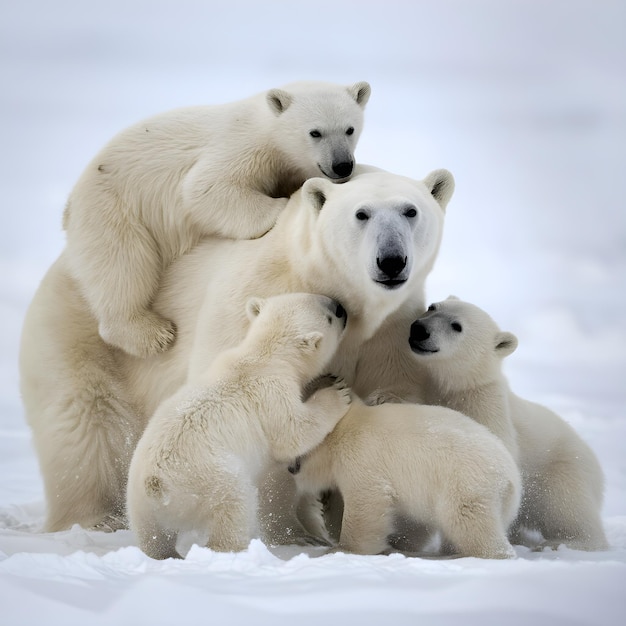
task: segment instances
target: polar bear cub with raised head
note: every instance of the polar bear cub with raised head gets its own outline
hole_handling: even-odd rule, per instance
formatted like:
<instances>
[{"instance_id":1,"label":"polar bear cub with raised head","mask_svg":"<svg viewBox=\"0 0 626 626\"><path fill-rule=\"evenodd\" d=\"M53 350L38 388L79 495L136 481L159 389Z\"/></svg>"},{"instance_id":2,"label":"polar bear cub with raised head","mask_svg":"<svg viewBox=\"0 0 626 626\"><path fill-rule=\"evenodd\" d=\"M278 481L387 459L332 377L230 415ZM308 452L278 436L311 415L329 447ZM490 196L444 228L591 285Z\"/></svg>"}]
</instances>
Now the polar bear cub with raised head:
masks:
<instances>
[{"instance_id":1,"label":"polar bear cub with raised head","mask_svg":"<svg viewBox=\"0 0 626 626\"><path fill-rule=\"evenodd\" d=\"M389 550L392 538L407 520L427 537L437 530L441 534L447 547L459 555L486 558L508 558L516 555L507 538L507 532L518 511L521 488L519 472L513 459L500 440L482 426L455 411L442 407L413 404L389 403L369 407L355 397L349 410L323 442L289 468L295 475L298 490L303 496L316 495L325 490L336 489L342 494L344 506L338 549L361 554L377 554Z\"/></svg>"},{"instance_id":2,"label":"polar bear cub with raised head","mask_svg":"<svg viewBox=\"0 0 626 626\"><path fill-rule=\"evenodd\" d=\"M600 514L603 500L604 479L601 467L592 450L564 420L547 408L519 397L512 392L502 370L502 360L516 349L519 340L511 333L502 331L488 314L476 306L452 296L442 302L432 304L425 313L411 325L409 342L426 379L427 401L456 409L473 418L499 436L518 460L523 480L523 497L519 515L513 528L512 541L524 541L524 529L539 531L545 541L543 545L565 544L572 548L588 550L605 549L607 545Z\"/></svg>"},{"instance_id":3,"label":"polar bear cub with raised head","mask_svg":"<svg viewBox=\"0 0 626 626\"><path fill-rule=\"evenodd\" d=\"M324 176L340 183L350 178L354 165L354 151L363 126L363 112L370 95L370 85L362 81L349 86L304 81L229 104L179 109L152 117L121 132L92 159L71 193L64 214L69 267L99 324L99 333L106 342L140 358L166 350L175 339L176 326L151 308L164 269L175 259L191 249L202 237L213 236L236 239L255 239L267 232L274 224L288 197L310 177Z\"/></svg>"},{"instance_id":4,"label":"polar bear cub with raised head","mask_svg":"<svg viewBox=\"0 0 626 626\"><path fill-rule=\"evenodd\" d=\"M308 294L286 294L265 299L251 298L246 309L252 321L244 341L237 347L222 352L203 375L197 377L161 405L149 422L133 456L129 472L127 503L130 526L136 532L141 549L152 558L179 557L176 547L179 532L194 532L203 536L208 547L221 551L244 550L257 532L257 481L272 462L286 462L314 447L330 432L349 407L351 393L340 383L319 390L304 401L301 396L310 378L323 374L342 337L347 314L336 301L328 297Z\"/></svg>"}]
</instances>

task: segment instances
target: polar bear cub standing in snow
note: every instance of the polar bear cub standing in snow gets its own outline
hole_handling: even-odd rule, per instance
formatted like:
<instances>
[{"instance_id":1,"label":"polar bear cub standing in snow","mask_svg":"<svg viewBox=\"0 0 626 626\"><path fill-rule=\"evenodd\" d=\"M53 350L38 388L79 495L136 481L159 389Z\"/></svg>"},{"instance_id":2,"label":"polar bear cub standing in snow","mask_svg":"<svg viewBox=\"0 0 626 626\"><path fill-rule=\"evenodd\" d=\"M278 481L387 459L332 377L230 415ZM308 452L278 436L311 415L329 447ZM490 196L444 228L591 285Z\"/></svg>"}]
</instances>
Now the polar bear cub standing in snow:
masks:
<instances>
[{"instance_id":1,"label":"polar bear cub standing in snow","mask_svg":"<svg viewBox=\"0 0 626 626\"><path fill-rule=\"evenodd\" d=\"M438 530L450 548L459 555L487 558L508 558L516 555L507 538L507 532L518 511L521 489L521 480L515 462L501 441L485 428L455 411L442 407L413 404L389 403L369 407L355 397L349 410L323 442L289 469L295 474L298 490L303 496L316 494L329 489L337 489L343 497L344 507L338 549L361 554L378 554L390 548L390 540L406 520L420 528L426 537Z\"/></svg>"},{"instance_id":2,"label":"polar bear cub standing in snow","mask_svg":"<svg viewBox=\"0 0 626 626\"><path fill-rule=\"evenodd\" d=\"M175 338L175 325L151 309L164 269L177 257L190 250L204 235L238 239L254 239L269 231L290 195L308 178L322 175L339 183L350 178L354 165L354 150L363 126L363 112L371 91L366 81L344 86L326 83L304 82L273 89L244 100L224 105L186 108L158 115L122 131L90 162L71 193L64 215L69 267L99 324L99 333L106 342L140 358L166 350Z\"/></svg>"},{"instance_id":3,"label":"polar bear cub standing in snow","mask_svg":"<svg viewBox=\"0 0 626 626\"><path fill-rule=\"evenodd\" d=\"M325 296L306 294L287 294L265 299L251 298L246 307L252 323L242 344L218 355L205 374L191 381L162 404L151 419L136 449L130 466L127 499L130 526L137 534L140 546L145 553L154 558L178 557L176 543L180 532L192 531L203 535L209 548L221 551L243 551L255 535L257 523L257 480L273 460L286 462L314 447L327 435L350 407L350 392L339 383L319 390L303 402L302 393L310 379L322 374L333 356L342 337L347 315L337 302Z\"/></svg>"},{"instance_id":4,"label":"polar bear cub standing in snow","mask_svg":"<svg viewBox=\"0 0 626 626\"><path fill-rule=\"evenodd\" d=\"M502 332L490 316L478 307L450 296L446 301L431 305L426 313L412 323L409 342L418 362L424 369L428 392L426 401L455 409L473 418L499 436L518 460L523 480L523 494L522 503L512 537L514 541L522 541L522 529L540 531L547 545L565 544L576 549L593 550L607 547L600 514L603 500L604 479L600 465L592 450L565 421L547 408L519 397L512 392L502 371L502 359L512 353L518 345L517 337L509 332Z\"/></svg>"}]
</instances>

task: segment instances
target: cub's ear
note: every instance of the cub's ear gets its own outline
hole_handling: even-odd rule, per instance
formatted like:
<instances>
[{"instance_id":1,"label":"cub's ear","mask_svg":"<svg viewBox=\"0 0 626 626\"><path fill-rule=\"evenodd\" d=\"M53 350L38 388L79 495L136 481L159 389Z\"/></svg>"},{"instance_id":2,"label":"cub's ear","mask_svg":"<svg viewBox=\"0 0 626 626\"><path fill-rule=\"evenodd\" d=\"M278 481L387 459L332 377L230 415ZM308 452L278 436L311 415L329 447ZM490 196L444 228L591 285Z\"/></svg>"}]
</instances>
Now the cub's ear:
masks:
<instances>
[{"instance_id":1,"label":"cub's ear","mask_svg":"<svg viewBox=\"0 0 626 626\"><path fill-rule=\"evenodd\" d=\"M446 300L459 301L460 301L460 298L454 295L449 295L446 299Z\"/></svg>"},{"instance_id":2,"label":"cub's ear","mask_svg":"<svg viewBox=\"0 0 626 626\"><path fill-rule=\"evenodd\" d=\"M316 177L306 180L302 188L302 193L306 200L314 207L316 211L320 211L326 202L329 186L334 184L325 179Z\"/></svg>"},{"instance_id":3,"label":"cub's ear","mask_svg":"<svg viewBox=\"0 0 626 626\"><path fill-rule=\"evenodd\" d=\"M453 175L447 169L439 169L433 171L422 181L428 190L444 211L453 194L455 187L455 183Z\"/></svg>"},{"instance_id":4,"label":"cub's ear","mask_svg":"<svg viewBox=\"0 0 626 626\"><path fill-rule=\"evenodd\" d=\"M361 108L365 108L371 94L371 86L366 81L362 81L354 84L348 87L348 92L351 96Z\"/></svg>"},{"instance_id":5,"label":"cub's ear","mask_svg":"<svg viewBox=\"0 0 626 626\"><path fill-rule=\"evenodd\" d=\"M518 345L518 339L513 333L507 332L498 332L495 338L495 352L501 359L513 353L516 349Z\"/></svg>"},{"instance_id":6,"label":"cub's ear","mask_svg":"<svg viewBox=\"0 0 626 626\"><path fill-rule=\"evenodd\" d=\"M246 306L246 312L249 319L252 320L258 316L260 312L264 305L265 301L261 298L256 297L252 297L247 300Z\"/></svg>"},{"instance_id":7,"label":"cub's ear","mask_svg":"<svg viewBox=\"0 0 626 626\"><path fill-rule=\"evenodd\" d=\"M266 97L267 102L271 110L278 116L285 112L293 101L293 96L287 92L281 89L272 89L267 92Z\"/></svg>"},{"instance_id":8,"label":"cub's ear","mask_svg":"<svg viewBox=\"0 0 626 626\"><path fill-rule=\"evenodd\" d=\"M323 338L323 334L319 332L312 332L298 337L298 345L300 349L306 352L313 352L317 350Z\"/></svg>"}]
</instances>

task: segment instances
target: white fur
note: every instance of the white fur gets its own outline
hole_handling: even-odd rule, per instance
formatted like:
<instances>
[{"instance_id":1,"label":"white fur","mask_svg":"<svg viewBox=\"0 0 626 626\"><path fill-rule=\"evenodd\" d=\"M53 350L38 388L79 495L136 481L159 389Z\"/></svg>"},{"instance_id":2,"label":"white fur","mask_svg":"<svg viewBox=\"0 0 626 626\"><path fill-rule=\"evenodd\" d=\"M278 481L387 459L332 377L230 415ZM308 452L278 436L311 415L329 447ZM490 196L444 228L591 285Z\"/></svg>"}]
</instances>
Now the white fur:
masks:
<instances>
[{"instance_id":1,"label":"white fur","mask_svg":"<svg viewBox=\"0 0 626 626\"><path fill-rule=\"evenodd\" d=\"M319 444L349 408L350 392L338 384L320 389L303 403L302 391L312 376L321 375L336 350L344 329L345 317L336 315L337 303L328 297L305 294L287 294L263 300L258 298L251 300L247 308L252 321L245 339L241 344L218 355L208 369L160 405L139 441L130 466L128 484L128 512L131 529L136 532L141 549L154 559L180 556L175 546L180 531L191 531L202 534L210 548L222 551L244 550L257 532L257 483L265 468L273 461L287 461Z\"/></svg>"},{"instance_id":2,"label":"white fur","mask_svg":"<svg viewBox=\"0 0 626 626\"><path fill-rule=\"evenodd\" d=\"M507 530L517 513L522 483L514 460L500 441L485 428L455 411L441 407L409 404L384 404L369 407L356 399L347 413L321 444L302 459L295 481L300 492L315 494L326 489L338 489L343 498L344 505L338 549L363 554L377 554L390 549L389 540L405 522L431 532L439 531L456 554L486 558L508 558L515 554L507 538Z\"/></svg>"},{"instance_id":3,"label":"white fur","mask_svg":"<svg viewBox=\"0 0 626 626\"><path fill-rule=\"evenodd\" d=\"M415 377L425 378L427 391L425 401L451 407L473 418L499 436L518 460L523 480L523 500L513 535L513 541L523 541L525 529L540 531L547 546L563 543L573 548L591 550L607 548L600 514L602 505L604 480L600 465L592 450L566 422L547 408L519 397L512 392L502 371L502 360L517 348L517 338L511 333L501 331L489 315L474 305L452 297L434 305L411 326L411 342L416 361L421 370Z\"/></svg>"},{"instance_id":4,"label":"white fur","mask_svg":"<svg viewBox=\"0 0 626 626\"><path fill-rule=\"evenodd\" d=\"M323 179L311 179L290 200L271 232L257 240L209 239L169 266L153 308L178 326L178 339L170 351L145 359L134 358L102 342L97 323L68 269L65 252L47 273L30 306L24 323L20 359L22 396L35 443L45 487L48 510L46 525L48 531L65 529L76 523L87 527L102 523L111 528L123 525L126 478L130 458L147 421L165 399L174 394L187 379L205 371L219 352L241 343L249 327L244 305L251 296L263 297L296 291L323 294L340 301L348 313L348 323L339 349L329 369L350 384L359 384L360 377L393 376L380 356L389 351L385 336L374 351L377 330L385 318L398 311L412 311L424 306L424 282L434 262L443 232L444 209L453 191L453 178L446 170L435 171L421 182L364 167L349 182L337 185ZM293 514L293 481L269 471L261 503L265 536L271 542L293 542L302 531ZM406 256L405 284L391 288L376 282L384 278L374 260L390 247L385 237L387 224L397 232L396 256ZM378 217L360 221L355 214L364 206ZM417 217L403 216L409 205L417 208ZM366 340L372 355L362 357L361 348Z\"/></svg>"},{"instance_id":5,"label":"white fur","mask_svg":"<svg viewBox=\"0 0 626 626\"><path fill-rule=\"evenodd\" d=\"M104 147L87 167L71 193L63 218L67 237L66 264L99 323L99 331L105 341L136 356L147 356L167 349L175 339L175 324L151 308L163 273L172 261L192 248L202 238L209 235L238 239L258 238L273 226L288 197L309 177L324 175L339 182L351 177L354 160L354 150L363 126L363 111L370 94L370 87L365 81L348 86L305 81L276 89L230 104L179 109L152 117L123 131Z\"/></svg>"}]
</instances>

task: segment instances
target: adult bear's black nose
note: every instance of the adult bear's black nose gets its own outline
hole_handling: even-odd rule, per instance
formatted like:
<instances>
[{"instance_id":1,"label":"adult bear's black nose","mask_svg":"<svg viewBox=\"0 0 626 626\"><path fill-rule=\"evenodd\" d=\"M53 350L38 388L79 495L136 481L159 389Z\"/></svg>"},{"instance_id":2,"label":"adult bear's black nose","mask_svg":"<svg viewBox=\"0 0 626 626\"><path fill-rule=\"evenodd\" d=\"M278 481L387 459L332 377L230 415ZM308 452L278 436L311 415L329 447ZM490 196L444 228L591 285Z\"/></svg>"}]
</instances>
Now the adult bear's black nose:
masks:
<instances>
[{"instance_id":1,"label":"adult bear's black nose","mask_svg":"<svg viewBox=\"0 0 626 626\"><path fill-rule=\"evenodd\" d=\"M377 257L377 266L384 274L390 278L395 278L403 271L406 266L407 261L407 257L395 256L390 256L382 258Z\"/></svg>"},{"instance_id":2,"label":"adult bear's black nose","mask_svg":"<svg viewBox=\"0 0 626 626\"><path fill-rule=\"evenodd\" d=\"M346 178L352 174L353 166L354 165L353 161L345 161L347 162L333 163L332 168L333 172L340 178Z\"/></svg>"}]
</instances>

